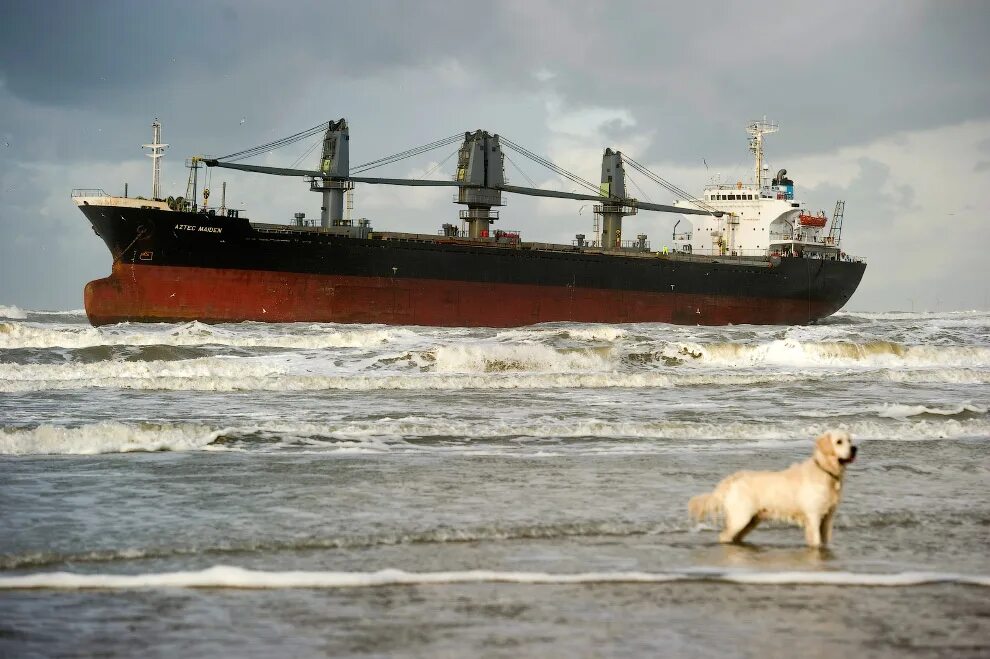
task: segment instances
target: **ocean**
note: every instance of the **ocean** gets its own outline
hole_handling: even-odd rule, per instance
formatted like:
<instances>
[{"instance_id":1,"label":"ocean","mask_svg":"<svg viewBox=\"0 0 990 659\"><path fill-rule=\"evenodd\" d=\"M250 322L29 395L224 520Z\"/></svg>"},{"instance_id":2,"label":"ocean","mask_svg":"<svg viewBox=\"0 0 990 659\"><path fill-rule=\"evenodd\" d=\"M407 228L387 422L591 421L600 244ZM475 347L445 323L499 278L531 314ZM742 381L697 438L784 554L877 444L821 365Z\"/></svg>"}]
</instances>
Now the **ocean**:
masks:
<instances>
[{"instance_id":1,"label":"ocean","mask_svg":"<svg viewBox=\"0 0 990 659\"><path fill-rule=\"evenodd\" d=\"M0 306L0 656L186 656L523 657L990 656L990 312L912 313L841 312L815 325L798 327L546 324L507 330L310 324L125 324L93 329L81 311L39 312ZM737 547L717 544L715 525L690 521L686 502L738 469L781 469L810 456L815 436L828 428L848 429L861 450L849 470L830 548L807 549L799 528L764 524Z\"/></svg>"}]
</instances>

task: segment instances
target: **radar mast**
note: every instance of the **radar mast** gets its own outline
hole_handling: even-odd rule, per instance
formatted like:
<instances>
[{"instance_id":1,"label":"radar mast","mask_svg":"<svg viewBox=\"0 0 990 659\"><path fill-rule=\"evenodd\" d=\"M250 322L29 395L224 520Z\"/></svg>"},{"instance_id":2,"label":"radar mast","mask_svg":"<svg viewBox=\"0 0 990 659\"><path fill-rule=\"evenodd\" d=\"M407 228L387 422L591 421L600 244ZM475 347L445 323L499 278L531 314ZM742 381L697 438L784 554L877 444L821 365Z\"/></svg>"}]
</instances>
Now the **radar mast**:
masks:
<instances>
[{"instance_id":1,"label":"radar mast","mask_svg":"<svg viewBox=\"0 0 990 659\"><path fill-rule=\"evenodd\" d=\"M753 121L748 125L747 130L750 136L749 147L755 158L755 183L758 190L763 188L762 172L763 164L763 136L769 134L779 131L779 127L776 122L768 121L764 115L763 120L757 120Z\"/></svg>"},{"instance_id":2,"label":"radar mast","mask_svg":"<svg viewBox=\"0 0 990 659\"><path fill-rule=\"evenodd\" d=\"M163 152L169 145L160 142L162 125L157 116L152 124L153 132L153 139L151 144L142 145L142 148L150 148L152 153L144 154L153 159L152 199L158 200L160 197L160 176L161 168L160 159L162 158Z\"/></svg>"}]
</instances>

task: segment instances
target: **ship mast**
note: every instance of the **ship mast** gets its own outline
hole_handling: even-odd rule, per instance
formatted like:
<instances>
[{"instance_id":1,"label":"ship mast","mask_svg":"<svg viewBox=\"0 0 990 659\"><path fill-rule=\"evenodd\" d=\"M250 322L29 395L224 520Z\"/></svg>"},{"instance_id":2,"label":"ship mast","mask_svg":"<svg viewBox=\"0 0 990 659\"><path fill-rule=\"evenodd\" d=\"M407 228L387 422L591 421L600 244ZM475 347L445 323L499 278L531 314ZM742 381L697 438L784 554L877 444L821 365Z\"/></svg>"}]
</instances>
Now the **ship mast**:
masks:
<instances>
[{"instance_id":1,"label":"ship mast","mask_svg":"<svg viewBox=\"0 0 990 659\"><path fill-rule=\"evenodd\" d=\"M153 159L152 199L158 200L160 197L160 178L161 168L160 159L162 158L163 152L169 145L160 142L162 125L157 116L152 124L153 132L153 139L151 144L142 145L142 148L147 148L151 149L152 153L144 154Z\"/></svg>"},{"instance_id":2,"label":"ship mast","mask_svg":"<svg viewBox=\"0 0 990 659\"><path fill-rule=\"evenodd\" d=\"M749 147L755 157L755 174L754 181L758 189L762 189L763 185L762 177L763 157L763 139L764 135L770 134L778 131L779 127L776 122L768 121L765 116L762 120L752 121L746 129L750 136Z\"/></svg>"}]
</instances>

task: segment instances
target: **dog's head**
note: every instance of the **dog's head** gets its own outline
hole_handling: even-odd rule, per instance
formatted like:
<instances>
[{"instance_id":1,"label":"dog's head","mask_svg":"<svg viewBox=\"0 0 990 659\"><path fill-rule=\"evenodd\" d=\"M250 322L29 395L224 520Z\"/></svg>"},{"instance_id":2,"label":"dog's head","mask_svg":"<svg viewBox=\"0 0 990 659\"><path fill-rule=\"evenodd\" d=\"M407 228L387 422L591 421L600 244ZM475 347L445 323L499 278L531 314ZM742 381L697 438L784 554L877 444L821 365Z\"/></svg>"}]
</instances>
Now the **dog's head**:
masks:
<instances>
[{"instance_id":1,"label":"dog's head","mask_svg":"<svg viewBox=\"0 0 990 659\"><path fill-rule=\"evenodd\" d=\"M836 477L840 477L844 471L846 465L854 461L857 451L857 447L853 445L852 440L848 432L841 430L829 430L817 438L814 459L819 466Z\"/></svg>"}]
</instances>

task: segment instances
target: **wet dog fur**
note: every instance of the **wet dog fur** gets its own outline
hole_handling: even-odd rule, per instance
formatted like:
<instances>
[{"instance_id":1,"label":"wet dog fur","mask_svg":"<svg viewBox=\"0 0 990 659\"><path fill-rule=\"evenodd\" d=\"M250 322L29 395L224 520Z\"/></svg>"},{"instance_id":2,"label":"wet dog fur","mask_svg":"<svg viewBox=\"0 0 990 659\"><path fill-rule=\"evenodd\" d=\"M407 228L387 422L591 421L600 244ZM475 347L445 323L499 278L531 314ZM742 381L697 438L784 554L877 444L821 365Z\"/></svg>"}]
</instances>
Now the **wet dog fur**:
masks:
<instances>
[{"instance_id":1,"label":"wet dog fur","mask_svg":"<svg viewBox=\"0 0 990 659\"><path fill-rule=\"evenodd\" d=\"M847 432L840 430L830 430L817 437L812 458L781 471L739 471L723 479L712 492L693 497L688 504L690 514L697 520L720 517L724 518L724 526L719 536L720 543L741 542L761 521L770 520L792 523L804 527L806 543L811 547L822 547L831 541L833 518L841 497L846 465L854 460L857 450Z\"/></svg>"}]
</instances>

